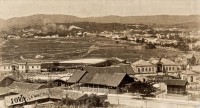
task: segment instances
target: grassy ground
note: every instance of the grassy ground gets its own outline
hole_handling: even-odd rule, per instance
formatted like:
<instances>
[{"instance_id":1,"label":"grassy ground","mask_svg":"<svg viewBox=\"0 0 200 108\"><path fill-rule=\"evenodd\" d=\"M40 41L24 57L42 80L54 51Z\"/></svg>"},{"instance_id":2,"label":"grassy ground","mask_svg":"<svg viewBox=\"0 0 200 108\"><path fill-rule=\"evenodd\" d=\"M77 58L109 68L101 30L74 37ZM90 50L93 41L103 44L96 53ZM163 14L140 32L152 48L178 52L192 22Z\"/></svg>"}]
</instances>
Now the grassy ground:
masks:
<instances>
[{"instance_id":1,"label":"grassy ground","mask_svg":"<svg viewBox=\"0 0 200 108\"><path fill-rule=\"evenodd\" d=\"M108 39L104 38L90 37L75 37L73 38L69 38L47 39L20 39L16 40L12 39L7 41L2 47L2 56L3 60L20 60L21 55L22 57L26 59L35 59L35 56L38 55L44 56L43 60L56 60L71 59L78 58L99 57L118 57L123 59L127 59L131 61L135 61L139 59L142 55L144 59L147 59L153 56L163 57L166 56L171 57L175 57L177 56L182 52L174 50L173 51L165 48L149 49L144 49L140 50L136 49L135 48L133 44L123 43L116 43L115 41Z\"/></svg>"}]
</instances>

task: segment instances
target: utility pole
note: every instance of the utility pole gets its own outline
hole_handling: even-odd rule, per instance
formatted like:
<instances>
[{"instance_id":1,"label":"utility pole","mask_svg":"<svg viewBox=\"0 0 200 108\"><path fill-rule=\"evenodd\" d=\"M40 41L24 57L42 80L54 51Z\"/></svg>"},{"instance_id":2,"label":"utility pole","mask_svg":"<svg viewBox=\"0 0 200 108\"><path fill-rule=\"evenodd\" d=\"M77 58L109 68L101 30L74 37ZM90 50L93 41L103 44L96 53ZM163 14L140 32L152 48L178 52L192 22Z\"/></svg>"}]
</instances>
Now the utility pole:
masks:
<instances>
[{"instance_id":1,"label":"utility pole","mask_svg":"<svg viewBox=\"0 0 200 108\"><path fill-rule=\"evenodd\" d=\"M147 108L147 98L146 100L146 108Z\"/></svg>"}]
</instances>

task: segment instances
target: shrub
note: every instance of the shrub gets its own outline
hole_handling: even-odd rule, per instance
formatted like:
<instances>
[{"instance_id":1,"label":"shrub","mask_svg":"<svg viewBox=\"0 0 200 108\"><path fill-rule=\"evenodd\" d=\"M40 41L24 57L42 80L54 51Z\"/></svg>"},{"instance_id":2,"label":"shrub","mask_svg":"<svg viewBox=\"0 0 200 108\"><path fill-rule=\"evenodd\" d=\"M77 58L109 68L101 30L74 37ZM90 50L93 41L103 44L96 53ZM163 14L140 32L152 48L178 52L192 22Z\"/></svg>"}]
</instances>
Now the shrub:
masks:
<instances>
[{"instance_id":1,"label":"shrub","mask_svg":"<svg viewBox=\"0 0 200 108\"><path fill-rule=\"evenodd\" d=\"M154 86L153 88L153 83L148 82L144 82L138 81L139 82L135 82L130 85L132 86L129 86L128 90L131 92L136 93L140 93L142 97L148 96L146 97L153 96L153 93L156 92L156 88Z\"/></svg>"},{"instance_id":2,"label":"shrub","mask_svg":"<svg viewBox=\"0 0 200 108\"><path fill-rule=\"evenodd\" d=\"M77 100L74 100L67 97L62 99L61 102L63 105L72 106L70 105L74 106L78 106L76 107L80 106L93 107L107 107L109 104L108 100L107 102L105 96L104 97L93 94L89 95L90 96L86 95L84 97Z\"/></svg>"}]
</instances>

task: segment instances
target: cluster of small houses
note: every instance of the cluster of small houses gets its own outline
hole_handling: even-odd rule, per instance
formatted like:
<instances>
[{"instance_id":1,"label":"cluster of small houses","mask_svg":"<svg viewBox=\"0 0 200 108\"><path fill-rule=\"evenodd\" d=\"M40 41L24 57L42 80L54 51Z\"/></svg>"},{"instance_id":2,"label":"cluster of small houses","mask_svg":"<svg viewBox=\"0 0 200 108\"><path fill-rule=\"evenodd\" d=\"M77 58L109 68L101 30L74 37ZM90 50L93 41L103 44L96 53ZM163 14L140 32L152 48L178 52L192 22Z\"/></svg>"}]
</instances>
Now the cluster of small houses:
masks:
<instances>
[{"instance_id":1,"label":"cluster of small houses","mask_svg":"<svg viewBox=\"0 0 200 108\"><path fill-rule=\"evenodd\" d=\"M174 28L176 29L167 29L165 28L161 29L156 29L154 30L159 33L154 34L150 34L148 33L149 29L143 30L132 30L132 29L119 32L110 32L108 31L100 32L98 36L101 37L110 38L114 40L125 40L135 44L143 42L142 43L152 44L155 45L159 45L167 47L174 47L178 45L179 39L185 40L184 43L185 45L186 43L187 50L195 50L199 51L199 32L195 34L191 32L188 34L184 34L184 32L187 32L182 29ZM131 34L132 31L137 32L143 32L141 33L135 33ZM170 32L165 32L168 31ZM191 41L186 41L189 40Z\"/></svg>"},{"instance_id":2,"label":"cluster of small houses","mask_svg":"<svg viewBox=\"0 0 200 108\"><path fill-rule=\"evenodd\" d=\"M154 34L149 34L148 32L144 32L144 29L143 32L145 33L139 34L136 33L131 35L132 34L128 32L130 32L133 30L126 30L128 31L116 32L110 32L106 31L99 33L99 37L104 37L113 39L118 40L137 41L135 42L143 41L147 43L149 43L161 45L170 45L172 44L177 45L178 41L174 39L174 40L169 39L171 38L179 36L181 36L184 34L182 33L175 33L161 34L163 33L159 34L160 33L153 35ZM148 31L148 29L146 30Z\"/></svg>"},{"instance_id":3,"label":"cluster of small houses","mask_svg":"<svg viewBox=\"0 0 200 108\"><path fill-rule=\"evenodd\" d=\"M11 106L21 104L26 104L33 103L40 100L41 101L47 99L58 100L63 98L63 92L70 94L71 93L66 88L76 91L88 92L102 93L107 94L117 94L127 92L129 92L125 89L127 85L136 81L140 81L144 82L148 81L159 82L164 82L167 86L167 93L178 94L182 94L186 93L190 89L198 89L197 85L198 85L200 74L197 70L199 62L197 57L193 54L189 54L180 58L175 61L173 61L167 58L157 58L153 57L148 60L139 60L133 63L128 63L122 59L116 58L106 58L104 59L100 58L98 59L94 58L62 61L52 62L20 62L2 63L0 67L1 73L19 73L24 75L37 73L39 75L45 75L49 78L49 74L52 74L59 76L48 81L53 85L53 89L43 83L35 83L19 82L14 78L8 77L3 77L0 81L0 96L2 100L0 102L6 104L6 106ZM168 79L159 78L166 75L169 75ZM26 80L30 80L27 75ZM44 78L43 80L49 80ZM53 95L57 93L59 95ZM22 99L21 97L27 97ZM64 74L62 73L66 73L69 75ZM50 73L48 74L43 74L45 73Z\"/></svg>"},{"instance_id":4,"label":"cluster of small houses","mask_svg":"<svg viewBox=\"0 0 200 108\"><path fill-rule=\"evenodd\" d=\"M28 38L59 38L64 36L60 36L57 34L47 35L49 34L42 36L38 34L42 34L42 31L33 29L27 29L29 30L23 29L21 30L22 34L20 35L8 34L10 35L4 34L0 34L0 36L4 37L8 39L13 39ZM79 27L72 25L65 31L71 32L68 34L66 34L66 37L78 36L82 36L87 34L87 32L83 32L83 29Z\"/></svg>"}]
</instances>

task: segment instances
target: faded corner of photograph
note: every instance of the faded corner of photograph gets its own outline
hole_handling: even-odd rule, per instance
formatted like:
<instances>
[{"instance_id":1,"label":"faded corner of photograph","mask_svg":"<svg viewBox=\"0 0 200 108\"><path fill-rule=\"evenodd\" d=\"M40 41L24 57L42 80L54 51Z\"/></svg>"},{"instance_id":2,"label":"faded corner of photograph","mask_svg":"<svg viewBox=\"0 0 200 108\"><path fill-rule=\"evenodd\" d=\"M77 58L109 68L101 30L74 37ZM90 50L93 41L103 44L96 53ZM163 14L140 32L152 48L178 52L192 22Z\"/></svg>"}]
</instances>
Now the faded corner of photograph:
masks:
<instances>
[{"instance_id":1,"label":"faded corner of photograph","mask_svg":"<svg viewBox=\"0 0 200 108\"><path fill-rule=\"evenodd\" d=\"M47 0L0 0L0 108L198 108L200 108L200 0Z\"/></svg>"}]
</instances>

